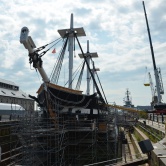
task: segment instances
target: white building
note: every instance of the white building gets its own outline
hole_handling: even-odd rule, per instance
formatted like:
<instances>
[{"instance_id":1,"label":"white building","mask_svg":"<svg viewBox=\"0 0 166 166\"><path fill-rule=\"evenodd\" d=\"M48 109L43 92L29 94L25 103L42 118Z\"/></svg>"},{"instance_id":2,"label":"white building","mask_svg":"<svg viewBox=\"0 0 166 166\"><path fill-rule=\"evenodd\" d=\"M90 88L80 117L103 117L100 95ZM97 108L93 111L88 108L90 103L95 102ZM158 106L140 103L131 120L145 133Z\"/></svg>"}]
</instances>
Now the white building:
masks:
<instances>
[{"instance_id":1,"label":"white building","mask_svg":"<svg viewBox=\"0 0 166 166\"><path fill-rule=\"evenodd\" d=\"M17 104L23 107L25 110L32 111L34 110L34 105L35 103L33 99L32 99L25 93L21 90L20 90L18 85L17 85L13 82L5 80L0 78L0 103L6 103L11 104L11 107L14 107L14 105L18 105Z\"/></svg>"}]
</instances>

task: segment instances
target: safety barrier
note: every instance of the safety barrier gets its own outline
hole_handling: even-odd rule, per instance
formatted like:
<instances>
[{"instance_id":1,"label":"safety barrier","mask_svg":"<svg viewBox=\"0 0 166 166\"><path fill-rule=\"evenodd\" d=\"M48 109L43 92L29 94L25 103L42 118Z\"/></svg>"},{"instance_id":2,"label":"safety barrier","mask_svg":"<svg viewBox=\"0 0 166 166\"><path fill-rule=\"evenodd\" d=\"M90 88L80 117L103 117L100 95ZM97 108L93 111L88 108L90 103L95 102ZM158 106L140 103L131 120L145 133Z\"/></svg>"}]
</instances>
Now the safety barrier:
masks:
<instances>
[{"instance_id":1,"label":"safety barrier","mask_svg":"<svg viewBox=\"0 0 166 166\"><path fill-rule=\"evenodd\" d=\"M102 164L104 164L106 166L115 166L129 164L130 162L130 164L134 163L138 161L138 162L141 161L145 161L145 163L148 158L149 157L145 156L143 158L142 153L137 153L139 154L131 155L126 155L120 158L118 158L110 160L99 162L91 164L85 165L83 166L98 166ZM133 159L134 158L136 159Z\"/></svg>"}]
</instances>

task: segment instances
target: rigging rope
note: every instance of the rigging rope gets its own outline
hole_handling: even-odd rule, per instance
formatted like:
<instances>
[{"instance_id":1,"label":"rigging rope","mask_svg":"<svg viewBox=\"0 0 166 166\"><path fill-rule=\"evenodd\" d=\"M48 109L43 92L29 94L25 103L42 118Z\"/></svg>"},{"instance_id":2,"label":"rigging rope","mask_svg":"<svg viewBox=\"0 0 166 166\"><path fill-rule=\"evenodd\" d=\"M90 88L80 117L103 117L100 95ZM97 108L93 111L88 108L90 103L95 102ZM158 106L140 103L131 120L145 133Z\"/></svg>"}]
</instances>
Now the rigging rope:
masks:
<instances>
[{"instance_id":1,"label":"rigging rope","mask_svg":"<svg viewBox=\"0 0 166 166\"><path fill-rule=\"evenodd\" d=\"M57 66L59 62L62 51L64 47L66 40L65 41L65 42L64 42L58 57L53 69L50 77L52 80L52 78L55 74Z\"/></svg>"},{"instance_id":2,"label":"rigging rope","mask_svg":"<svg viewBox=\"0 0 166 166\"><path fill-rule=\"evenodd\" d=\"M57 84L58 82L61 69L64 57L65 52L67 45L68 38L67 38L61 53L58 65L57 66L57 70L55 83ZM54 75L54 77L55 77L55 76Z\"/></svg>"},{"instance_id":3,"label":"rigging rope","mask_svg":"<svg viewBox=\"0 0 166 166\"><path fill-rule=\"evenodd\" d=\"M66 38L61 50L58 58L55 64L50 77L52 78L50 79L52 83L56 83L57 84L59 77L63 61L65 52L67 45L68 37Z\"/></svg>"},{"instance_id":4,"label":"rigging rope","mask_svg":"<svg viewBox=\"0 0 166 166\"><path fill-rule=\"evenodd\" d=\"M101 88L106 102L108 103L104 92L103 88L101 84L101 82L97 73L96 71L96 75L97 77Z\"/></svg>"},{"instance_id":5,"label":"rigging rope","mask_svg":"<svg viewBox=\"0 0 166 166\"><path fill-rule=\"evenodd\" d=\"M61 41L62 41L62 39L60 40L50 47L45 51L42 52L38 55L40 55L39 58L40 58L44 55L53 47Z\"/></svg>"},{"instance_id":6,"label":"rigging rope","mask_svg":"<svg viewBox=\"0 0 166 166\"><path fill-rule=\"evenodd\" d=\"M61 37L47 44L36 49L35 51L37 53L44 49L49 45L53 43L56 42L55 44L54 44L46 50L44 51L39 54L39 58L41 58L44 54L46 54L51 48L54 47L56 44L58 44L58 43L63 40L61 36ZM56 42L57 41L57 42Z\"/></svg>"},{"instance_id":7,"label":"rigging rope","mask_svg":"<svg viewBox=\"0 0 166 166\"><path fill-rule=\"evenodd\" d=\"M79 70L83 64L84 62L83 60L80 65L78 67L74 72L72 75L74 77L71 82L70 84L73 82L79 71ZM65 85L66 87L66 84L70 81L68 80Z\"/></svg>"},{"instance_id":8,"label":"rigging rope","mask_svg":"<svg viewBox=\"0 0 166 166\"><path fill-rule=\"evenodd\" d=\"M98 80L101 88L106 102L108 103L103 89L101 82L97 73L98 72L95 72ZM95 70L94 62L93 61L91 57L91 61L93 66L93 70Z\"/></svg>"},{"instance_id":9,"label":"rigging rope","mask_svg":"<svg viewBox=\"0 0 166 166\"><path fill-rule=\"evenodd\" d=\"M35 52L38 52L45 48L47 46L60 39L62 39L62 37L59 38L45 45L41 46L35 50L37 51ZM54 44L55 46L58 42L55 44Z\"/></svg>"},{"instance_id":10,"label":"rigging rope","mask_svg":"<svg viewBox=\"0 0 166 166\"><path fill-rule=\"evenodd\" d=\"M99 95L99 96L103 103L106 103L104 102L108 103L106 100L105 102L100 91L97 85L96 81L93 76L92 72L88 63L84 53L80 43L77 37L77 35L75 32L74 36L75 34L75 38L76 38L81 51L84 59L86 63L88 69L92 77L94 83L96 87L97 92Z\"/></svg>"},{"instance_id":11,"label":"rigging rope","mask_svg":"<svg viewBox=\"0 0 166 166\"><path fill-rule=\"evenodd\" d=\"M80 90L80 87L82 79L84 68L85 64L85 60L82 66L81 72L80 73L79 78L76 85L76 89L75 87L76 90Z\"/></svg>"}]
</instances>

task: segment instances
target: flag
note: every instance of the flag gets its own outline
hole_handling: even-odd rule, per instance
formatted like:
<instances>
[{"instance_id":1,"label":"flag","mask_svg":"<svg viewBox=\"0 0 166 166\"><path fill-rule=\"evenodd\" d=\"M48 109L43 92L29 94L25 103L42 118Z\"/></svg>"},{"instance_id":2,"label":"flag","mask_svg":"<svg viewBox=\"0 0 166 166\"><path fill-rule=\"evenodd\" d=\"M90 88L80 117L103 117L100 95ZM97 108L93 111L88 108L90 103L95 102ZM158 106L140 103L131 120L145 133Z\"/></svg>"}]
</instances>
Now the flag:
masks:
<instances>
[{"instance_id":1,"label":"flag","mask_svg":"<svg viewBox=\"0 0 166 166\"><path fill-rule=\"evenodd\" d=\"M52 53L56 53L56 49L54 48L52 52Z\"/></svg>"}]
</instances>

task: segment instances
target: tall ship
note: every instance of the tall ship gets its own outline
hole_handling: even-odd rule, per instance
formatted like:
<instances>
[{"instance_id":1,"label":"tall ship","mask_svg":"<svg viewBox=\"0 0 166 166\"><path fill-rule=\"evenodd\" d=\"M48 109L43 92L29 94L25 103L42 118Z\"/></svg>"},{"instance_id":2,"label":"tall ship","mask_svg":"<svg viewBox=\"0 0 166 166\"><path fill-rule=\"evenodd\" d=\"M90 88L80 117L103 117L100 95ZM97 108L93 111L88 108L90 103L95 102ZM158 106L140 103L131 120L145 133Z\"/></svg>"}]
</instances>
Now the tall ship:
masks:
<instances>
[{"instance_id":1,"label":"tall ship","mask_svg":"<svg viewBox=\"0 0 166 166\"><path fill-rule=\"evenodd\" d=\"M90 65L90 61L92 61L92 55L87 49L87 53L84 53L80 43L77 37L85 36L84 28L73 28L73 15L71 15L70 29L63 29L58 31L61 37L64 41L59 56L52 72L51 78L48 77L43 67L43 62L41 58L49 49L45 50L49 44L36 48L35 44L30 36L28 36L30 30L26 27L23 27L21 31L20 41L25 47L29 53L29 59L30 63L32 63L34 68L39 72L43 80L43 84L42 84L37 92L38 96L37 98L31 97L35 99L42 109L50 115L48 116L54 117L56 113L56 109L59 110L66 110L71 113L73 108L80 108L89 109L92 114L94 108L98 112L108 111L105 105L107 102L106 98L104 98L95 79L93 71L94 67L91 70ZM75 89L73 89L73 48L75 48L75 42L77 42L81 52L80 56L84 59L81 72ZM68 88L61 86L57 84L65 53L67 46L69 51L69 73ZM87 94L83 94L81 90L79 90L83 73L83 69L86 64L87 68ZM96 90L96 92L91 95L89 93L89 88L90 80L89 82L90 76L92 80ZM55 108L58 102L59 109Z\"/></svg>"},{"instance_id":2,"label":"tall ship","mask_svg":"<svg viewBox=\"0 0 166 166\"><path fill-rule=\"evenodd\" d=\"M30 64L39 72L44 82L40 86L37 92L37 97L29 95L30 97L36 101L40 107L42 114L40 119L42 131L41 135L36 135L37 131L33 127L34 138L42 145L44 149L53 149L54 153L54 156L47 151L47 153L39 152L38 147L31 154L33 153L31 160L27 159L23 160L30 164L35 163L33 157L34 155L39 160L44 159L43 163L46 165L48 161L49 161L55 165L68 165L79 166L116 158L119 155L121 155L120 146L118 150L118 132L115 120L114 107L112 111L107 104L108 104L99 78L96 72L99 69L96 69L92 58L97 57L97 53L90 53L89 48L89 40L87 43L87 51L85 54L77 37L85 36L84 28L74 28L73 23L73 14L71 14L70 27L69 29L63 29L58 31L63 41L62 47L54 67L50 79L47 75L45 70L44 70L42 58L47 52L55 46L58 40L52 42L43 46L36 48L31 36L29 36L29 29L26 27L21 28L20 41L28 51ZM66 49L68 47L69 55L69 74L68 87L58 85L58 81ZM81 52L78 56L83 59L80 73L75 88L73 82L74 77L73 74L73 53L77 44ZM86 93L80 90L81 82L85 65L87 69L86 74L87 79L86 82ZM47 142L47 146L45 141L46 137L44 133L50 131L50 137L52 141ZM21 140L26 138L28 135L23 132L19 134ZM93 91L90 87L90 79L92 80L93 86ZM98 85L97 80L99 82L100 88ZM36 123L37 119L33 122Z\"/></svg>"},{"instance_id":3,"label":"tall ship","mask_svg":"<svg viewBox=\"0 0 166 166\"><path fill-rule=\"evenodd\" d=\"M21 29L20 42L27 49L29 57L29 62L41 76L43 81L37 91L37 97L29 95L29 97L37 102L40 108L40 111L28 111L27 116L22 116L17 120L10 122L10 136L8 139L11 143L8 145L2 145L3 153L1 163L2 166L11 165L52 166L50 165L61 166L74 166L107 165L113 164L124 160L122 147L127 146L127 140L124 132L130 130L136 123L137 115L138 117L137 111L132 108L119 106L112 104L108 104L102 85L97 73L99 69L95 67L95 62L91 59L98 57L97 52L91 53L89 50L89 41L87 41L87 51L85 54L77 37L85 36L85 32L83 28L74 28L73 21L73 15L71 13L70 28L58 30L60 38L53 41L40 47L37 47L29 34L29 30L26 26ZM60 51L50 77L48 77L47 73L44 69L44 64L42 57L44 56L58 44L61 40L62 44L62 47ZM69 61L69 78L67 82L68 87L61 85L60 75L67 49L69 50L67 54ZM79 67L80 71L76 84L74 86L74 80L75 76L73 71L74 61L74 53L77 46L80 50L79 57L83 59L83 61ZM86 65L86 90L84 93L81 89L81 81L83 77L83 72ZM124 111L121 112L117 111L120 109ZM85 88L85 82L83 84Z\"/></svg>"}]
</instances>

